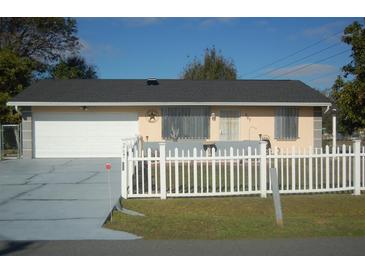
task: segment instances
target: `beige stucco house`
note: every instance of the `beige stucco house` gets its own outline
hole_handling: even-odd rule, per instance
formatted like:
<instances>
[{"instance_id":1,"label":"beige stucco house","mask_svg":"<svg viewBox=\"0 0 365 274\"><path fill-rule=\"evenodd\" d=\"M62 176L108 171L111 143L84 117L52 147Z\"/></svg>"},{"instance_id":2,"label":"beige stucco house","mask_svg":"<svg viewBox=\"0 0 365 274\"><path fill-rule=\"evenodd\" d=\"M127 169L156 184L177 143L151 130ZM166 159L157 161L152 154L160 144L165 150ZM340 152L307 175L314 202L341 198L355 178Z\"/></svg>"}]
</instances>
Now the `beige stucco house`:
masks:
<instances>
[{"instance_id":1,"label":"beige stucco house","mask_svg":"<svg viewBox=\"0 0 365 274\"><path fill-rule=\"evenodd\" d=\"M23 154L24 158L71 157L120 157L122 139L140 136L146 142L154 142L174 139L178 141L197 140L208 143L228 141L253 141L262 138L269 141L273 147L285 148L298 147L304 148L313 147L321 147L322 129L322 109L331 105L326 97L300 81L284 80L245 80L225 81L217 80L209 81L163 80L151 79L147 80L43 80L35 83L7 104L16 107L23 113L22 133L23 137Z\"/></svg>"}]
</instances>

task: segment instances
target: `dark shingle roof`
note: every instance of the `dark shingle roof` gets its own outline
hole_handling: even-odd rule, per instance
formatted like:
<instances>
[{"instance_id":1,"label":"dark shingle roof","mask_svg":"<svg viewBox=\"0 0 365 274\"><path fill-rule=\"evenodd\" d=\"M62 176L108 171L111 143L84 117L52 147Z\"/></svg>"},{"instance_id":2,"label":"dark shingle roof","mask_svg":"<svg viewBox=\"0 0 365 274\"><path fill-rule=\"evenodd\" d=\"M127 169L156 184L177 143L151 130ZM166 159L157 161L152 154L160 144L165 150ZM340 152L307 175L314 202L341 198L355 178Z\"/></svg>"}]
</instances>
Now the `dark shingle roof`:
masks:
<instances>
[{"instance_id":1,"label":"dark shingle roof","mask_svg":"<svg viewBox=\"0 0 365 274\"><path fill-rule=\"evenodd\" d=\"M103 80L42 80L35 83L29 87L13 99L12 102L114 102L207 102L232 102L236 103L243 102L250 102L259 103L263 102L316 103L323 103L328 104L329 100L323 95L300 81L294 80L234 80L230 81L218 80L158 80L159 85L154 85L148 86L145 80Z\"/></svg>"}]
</instances>

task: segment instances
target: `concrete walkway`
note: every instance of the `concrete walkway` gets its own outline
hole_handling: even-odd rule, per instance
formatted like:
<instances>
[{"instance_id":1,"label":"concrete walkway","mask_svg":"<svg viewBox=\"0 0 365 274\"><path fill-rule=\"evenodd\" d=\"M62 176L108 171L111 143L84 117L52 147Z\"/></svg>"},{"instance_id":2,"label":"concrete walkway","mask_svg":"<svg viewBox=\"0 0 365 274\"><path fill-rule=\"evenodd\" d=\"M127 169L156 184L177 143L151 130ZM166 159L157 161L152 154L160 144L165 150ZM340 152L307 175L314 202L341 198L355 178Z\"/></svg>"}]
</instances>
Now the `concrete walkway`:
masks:
<instances>
[{"instance_id":1,"label":"concrete walkway","mask_svg":"<svg viewBox=\"0 0 365 274\"><path fill-rule=\"evenodd\" d=\"M57 240L114 239L124 240L137 238L136 236L128 233L109 230L101 227L110 211L107 176L104 165L108 161L112 163L111 179L113 202L117 201L120 194L120 160L116 159L36 159L32 160L9 160L0 162L0 240L24 240L28 241L39 240Z\"/></svg>"}]
</instances>

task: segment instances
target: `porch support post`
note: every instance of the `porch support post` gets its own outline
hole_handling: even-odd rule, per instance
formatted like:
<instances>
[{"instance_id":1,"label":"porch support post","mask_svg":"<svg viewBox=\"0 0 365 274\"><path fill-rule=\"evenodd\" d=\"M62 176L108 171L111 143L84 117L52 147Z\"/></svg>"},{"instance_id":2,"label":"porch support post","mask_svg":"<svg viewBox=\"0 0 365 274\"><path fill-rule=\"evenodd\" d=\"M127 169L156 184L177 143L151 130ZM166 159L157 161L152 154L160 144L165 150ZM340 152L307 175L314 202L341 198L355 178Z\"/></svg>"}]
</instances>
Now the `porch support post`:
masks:
<instances>
[{"instance_id":1,"label":"porch support post","mask_svg":"<svg viewBox=\"0 0 365 274\"><path fill-rule=\"evenodd\" d=\"M267 171L266 166L267 168L266 149L266 141L260 141L260 194L261 198L266 198L267 196Z\"/></svg>"},{"instance_id":2,"label":"porch support post","mask_svg":"<svg viewBox=\"0 0 365 274\"><path fill-rule=\"evenodd\" d=\"M361 141L359 140L354 140L353 143L354 158L353 173L353 179L354 191L354 195L359 195L361 194L360 183L360 155Z\"/></svg>"},{"instance_id":3,"label":"porch support post","mask_svg":"<svg viewBox=\"0 0 365 274\"><path fill-rule=\"evenodd\" d=\"M167 195L166 192L166 144L165 142L161 142L160 144L159 142L160 161L160 189L161 199L165 200Z\"/></svg>"}]
</instances>

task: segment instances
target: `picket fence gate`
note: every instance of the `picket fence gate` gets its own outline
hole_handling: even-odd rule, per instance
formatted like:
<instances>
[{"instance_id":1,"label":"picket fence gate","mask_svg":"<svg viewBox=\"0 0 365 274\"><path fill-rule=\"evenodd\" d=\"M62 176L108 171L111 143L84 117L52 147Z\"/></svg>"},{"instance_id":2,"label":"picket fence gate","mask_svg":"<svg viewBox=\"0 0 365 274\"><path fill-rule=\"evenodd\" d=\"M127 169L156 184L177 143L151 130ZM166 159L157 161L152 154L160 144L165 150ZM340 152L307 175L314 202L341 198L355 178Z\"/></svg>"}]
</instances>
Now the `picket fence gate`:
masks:
<instances>
[{"instance_id":1,"label":"picket fence gate","mask_svg":"<svg viewBox=\"0 0 365 274\"><path fill-rule=\"evenodd\" d=\"M249 148L238 150L232 148L228 150L206 151L195 149L166 151L166 144L162 142L159 146L159 150L143 150L133 141L124 142L122 156L121 189L123 198L143 198L158 197L162 199L169 197L198 197L215 196L258 195L265 197L272 192L269 174L269 168L276 168L278 177L280 193L313 193L353 191L355 195L360 195L361 190L365 190L365 147L361 148L360 141L355 140L352 146L344 146L331 149L327 146L323 149L312 149L302 150L294 148L285 150L274 149L266 151L266 142L260 142L259 150Z\"/></svg>"}]
</instances>

